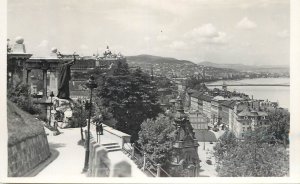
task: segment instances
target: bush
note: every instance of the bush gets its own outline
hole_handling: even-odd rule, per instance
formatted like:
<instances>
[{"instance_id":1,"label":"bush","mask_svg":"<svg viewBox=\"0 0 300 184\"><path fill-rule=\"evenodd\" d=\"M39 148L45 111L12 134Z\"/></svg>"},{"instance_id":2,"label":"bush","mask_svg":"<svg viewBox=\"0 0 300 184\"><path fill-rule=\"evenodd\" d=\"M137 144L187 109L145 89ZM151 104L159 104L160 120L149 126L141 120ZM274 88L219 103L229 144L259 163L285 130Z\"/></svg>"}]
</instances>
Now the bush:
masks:
<instances>
[{"instance_id":1,"label":"bush","mask_svg":"<svg viewBox=\"0 0 300 184\"><path fill-rule=\"evenodd\" d=\"M38 105L32 103L30 96L30 93L29 86L24 84L19 84L14 87L12 87L8 88L8 99L15 103L18 107L27 112L31 114L40 114L41 112L39 107L38 106Z\"/></svg>"}]
</instances>

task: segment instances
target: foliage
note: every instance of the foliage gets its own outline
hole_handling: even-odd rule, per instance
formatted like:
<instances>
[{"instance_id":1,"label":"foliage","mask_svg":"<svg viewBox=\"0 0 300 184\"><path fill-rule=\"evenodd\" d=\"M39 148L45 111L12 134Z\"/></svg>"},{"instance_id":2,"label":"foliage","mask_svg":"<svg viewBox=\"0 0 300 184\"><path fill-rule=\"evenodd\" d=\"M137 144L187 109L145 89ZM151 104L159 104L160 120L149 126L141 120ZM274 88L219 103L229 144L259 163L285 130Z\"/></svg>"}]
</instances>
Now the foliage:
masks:
<instances>
[{"instance_id":1,"label":"foliage","mask_svg":"<svg viewBox=\"0 0 300 184\"><path fill-rule=\"evenodd\" d=\"M268 128L268 132L269 134L273 134L276 140L280 141L286 146L288 143L289 145L289 139L290 121L290 114L287 110L281 109L277 109L273 111L270 111L268 114L270 125Z\"/></svg>"},{"instance_id":2,"label":"foliage","mask_svg":"<svg viewBox=\"0 0 300 184\"><path fill-rule=\"evenodd\" d=\"M172 124L172 122L169 118L165 116L160 114L156 119L148 119L141 124L141 129L139 132L139 137L138 144L141 145L142 150L144 150L147 154L151 155L152 160L153 160L157 163L159 163L163 165L161 166L167 169L169 165L172 157L172 146L174 142L175 138L175 133L174 135L175 128Z\"/></svg>"},{"instance_id":3,"label":"foliage","mask_svg":"<svg viewBox=\"0 0 300 184\"><path fill-rule=\"evenodd\" d=\"M107 73L103 76L95 75L97 82L101 83L100 87L96 89L97 103L99 107L103 106L107 113L111 113L116 122L115 128L126 133L130 134L133 141L137 140L140 127L141 123L148 118L154 118L162 111L157 101L157 87L150 81L150 76L144 73L139 69L135 69L134 71L130 71L128 66L126 62L118 61L112 72L110 71L111 74Z\"/></svg>"},{"instance_id":4,"label":"foliage","mask_svg":"<svg viewBox=\"0 0 300 184\"><path fill-rule=\"evenodd\" d=\"M89 111L84 108L84 104L81 104L80 102L76 102L75 101L74 106L72 110L73 111L72 114L73 118L72 116L71 125L69 125L73 128L83 126L83 127L86 126L86 119L88 119Z\"/></svg>"},{"instance_id":5,"label":"foliage","mask_svg":"<svg viewBox=\"0 0 300 184\"><path fill-rule=\"evenodd\" d=\"M201 78L201 79L195 77L192 77L188 78L188 79L186 83L187 87L188 88L196 90L208 90L208 88L202 83L206 81L205 80Z\"/></svg>"},{"instance_id":6,"label":"foliage","mask_svg":"<svg viewBox=\"0 0 300 184\"><path fill-rule=\"evenodd\" d=\"M37 105L33 104L30 98L30 93L29 86L21 83L20 83L13 87L9 87L8 90L7 97L19 107L23 110L31 114L39 114L40 112L40 110Z\"/></svg>"},{"instance_id":7,"label":"foliage","mask_svg":"<svg viewBox=\"0 0 300 184\"><path fill-rule=\"evenodd\" d=\"M245 135L245 140L239 140L235 139L232 135L228 133L220 138L220 142L214 147L217 164L217 171L219 176L234 177L248 177L287 176L289 172L289 156L287 151L282 144L275 141L274 143L270 143L274 138L266 133L266 129L258 129Z\"/></svg>"},{"instance_id":8,"label":"foliage","mask_svg":"<svg viewBox=\"0 0 300 184\"><path fill-rule=\"evenodd\" d=\"M214 153L217 159L221 161L222 160L224 159L225 155L226 155L228 150L229 150L233 147L237 146L237 140L234 134L230 131L225 131L223 135L221 136L220 137L217 144L215 145L214 150L215 151Z\"/></svg>"}]
</instances>

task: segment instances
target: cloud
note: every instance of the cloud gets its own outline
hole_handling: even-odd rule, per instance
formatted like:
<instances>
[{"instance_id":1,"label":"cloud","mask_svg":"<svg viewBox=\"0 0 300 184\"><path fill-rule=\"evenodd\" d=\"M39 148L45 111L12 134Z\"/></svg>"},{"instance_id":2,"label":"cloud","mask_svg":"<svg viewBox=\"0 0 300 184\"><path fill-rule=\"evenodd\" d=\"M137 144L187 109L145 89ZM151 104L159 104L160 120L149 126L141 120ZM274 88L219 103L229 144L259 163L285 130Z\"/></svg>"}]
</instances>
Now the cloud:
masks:
<instances>
[{"instance_id":1,"label":"cloud","mask_svg":"<svg viewBox=\"0 0 300 184\"><path fill-rule=\"evenodd\" d=\"M144 41L146 41L147 42L151 40L151 38L147 36L145 38L144 36Z\"/></svg>"},{"instance_id":2,"label":"cloud","mask_svg":"<svg viewBox=\"0 0 300 184\"><path fill-rule=\"evenodd\" d=\"M244 17L242 20L237 23L236 27L240 29L252 29L257 27L256 23L248 19L248 17Z\"/></svg>"},{"instance_id":3,"label":"cloud","mask_svg":"<svg viewBox=\"0 0 300 184\"><path fill-rule=\"evenodd\" d=\"M81 44L80 47L81 50L86 50L90 48L85 44Z\"/></svg>"},{"instance_id":4,"label":"cloud","mask_svg":"<svg viewBox=\"0 0 300 184\"><path fill-rule=\"evenodd\" d=\"M195 28L189 32L188 32L184 35L187 37L197 37L195 36L206 37L211 38L217 36L218 33L216 29L213 25L209 23L210 24L206 24L199 27Z\"/></svg>"},{"instance_id":5,"label":"cloud","mask_svg":"<svg viewBox=\"0 0 300 184\"><path fill-rule=\"evenodd\" d=\"M176 41L176 40L172 42L169 46L170 48L175 49L182 49L186 47L187 46L185 42L181 41Z\"/></svg>"},{"instance_id":6,"label":"cloud","mask_svg":"<svg viewBox=\"0 0 300 184\"><path fill-rule=\"evenodd\" d=\"M195 28L188 32L184 34L184 37L189 38L193 40L195 40L201 43L210 43L219 44L223 44L227 42L228 38L227 34L224 32L219 31L210 23L208 23L196 28Z\"/></svg>"},{"instance_id":7,"label":"cloud","mask_svg":"<svg viewBox=\"0 0 300 184\"><path fill-rule=\"evenodd\" d=\"M44 47L48 47L49 43L49 41L47 40L42 40L37 47L44 48Z\"/></svg>"},{"instance_id":8,"label":"cloud","mask_svg":"<svg viewBox=\"0 0 300 184\"><path fill-rule=\"evenodd\" d=\"M286 28L285 30L283 30L277 33L277 36L281 38L285 38L289 37L289 32Z\"/></svg>"},{"instance_id":9,"label":"cloud","mask_svg":"<svg viewBox=\"0 0 300 184\"><path fill-rule=\"evenodd\" d=\"M157 37L157 40L160 41L165 41L169 40L168 36L167 36L163 34L159 34Z\"/></svg>"}]
</instances>

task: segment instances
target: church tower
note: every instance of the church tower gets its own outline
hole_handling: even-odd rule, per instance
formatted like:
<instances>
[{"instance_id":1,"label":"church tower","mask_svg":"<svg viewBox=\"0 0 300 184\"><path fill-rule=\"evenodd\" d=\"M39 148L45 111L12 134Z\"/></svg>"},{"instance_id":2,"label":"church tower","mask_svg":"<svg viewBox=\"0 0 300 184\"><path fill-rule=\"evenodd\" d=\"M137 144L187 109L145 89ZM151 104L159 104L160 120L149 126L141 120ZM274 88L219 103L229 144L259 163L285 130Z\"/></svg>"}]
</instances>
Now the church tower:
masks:
<instances>
[{"instance_id":1,"label":"church tower","mask_svg":"<svg viewBox=\"0 0 300 184\"><path fill-rule=\"evenodd\" d=\"M193 128L190 123L188 119L188 115L184 113L183 104L182 100L179 97L177 100L177 111L175 117L176 135L175 142L173 146L174 149L172 161L173 169L177 172L175 173L180 173L184 176L189 177L196 177L199 175L200 165L200 161L198 153L198 145L199 147L198 141L195 137L195 133L193 132Z\"/></svg>"}]
</instances>

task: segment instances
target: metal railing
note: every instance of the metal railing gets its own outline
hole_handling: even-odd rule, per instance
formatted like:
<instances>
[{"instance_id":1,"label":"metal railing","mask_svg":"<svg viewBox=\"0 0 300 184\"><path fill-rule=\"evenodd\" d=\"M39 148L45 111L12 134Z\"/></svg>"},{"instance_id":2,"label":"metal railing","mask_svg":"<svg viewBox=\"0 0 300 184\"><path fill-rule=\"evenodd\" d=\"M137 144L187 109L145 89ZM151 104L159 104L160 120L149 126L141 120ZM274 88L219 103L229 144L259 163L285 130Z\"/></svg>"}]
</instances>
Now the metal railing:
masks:
<instances>
[{"instance_id":1,"label":"metal railing","mask_svg":"<svg viewBox=\"0 0 300 184\"><path fill-rule=\"evenodd\" d=\"M126 154L137 164L139 168L141 168L143 172L152 177L172 177L170 174L161 167L161 164L157 163L147 154L142 150L133 144L125 143L122 148L122 151Z\"/></svg>"}]
</instances>

